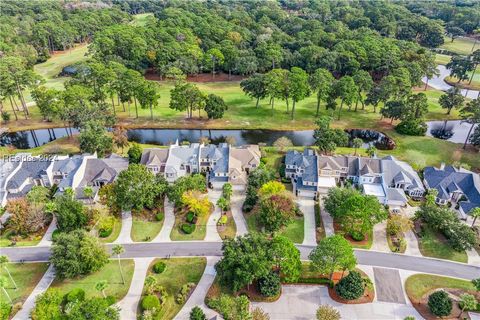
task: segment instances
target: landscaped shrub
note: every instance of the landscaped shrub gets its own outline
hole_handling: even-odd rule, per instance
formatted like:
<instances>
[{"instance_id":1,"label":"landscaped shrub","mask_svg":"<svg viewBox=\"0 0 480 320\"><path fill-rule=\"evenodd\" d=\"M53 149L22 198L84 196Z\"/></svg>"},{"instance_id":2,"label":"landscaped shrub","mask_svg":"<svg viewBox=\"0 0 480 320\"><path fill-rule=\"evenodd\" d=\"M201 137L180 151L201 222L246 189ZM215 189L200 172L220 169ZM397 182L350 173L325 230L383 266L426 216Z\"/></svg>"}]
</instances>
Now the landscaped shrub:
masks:
<instances>
[{"instance_id":1,"label":"landscaped shrub","mask_svg":"<svg viewBox=\"0 0 480 320\"><path fill-rule=\"evenodd\" d=\"M280 292L281 288L280 278L278 274L274 272L271 272L266 276L258 280L258 289L260 293L264 296L269 297L277 296Z\"/></svg>"},{"instance_id":2,"label":"landscaped shrub","mask_svg":"<svg viewBox=\"0 0 480 320\"><path fill-rule=\"evenodd\" d=\"M55 242L61 232L61 231L57 229L53 231L52 236L52 241Z\"/></svg>"},{"instance_id":3,"label":"landscaped shrub","mask_svg":"<svg viewBox=\"0 0 480 320\"><path fill-rule=\"evenodd\" d=\"M176 295L175 299L176 303L181 304L182 304L186 301L191 290L195 285L194 283L187 283L182 286L179 293Z\"/></svg>"},{"instance_id":4,"label":"landscaped shrub","mask_svg":"<svg viewBox=\"0 0 480 320\"><path fill-rule=\"evenodd\" d=\"M435 315L441 317L446 316L450 314L452 310L452 301L448 295L448 293L442 290L441 291L437 291L431 294L428 299L428 305L431 312Z\"/></svg>"},{"instance_id":5,"label":"landscaped shrub","mask_svg":"<svg viewBox=\"0 0 480 320\"><path fill-rule=\"evenodd\" d=\"M353 240L358 241L363 241L365 239L365 235L360 232L353 232L349 235L351 236Z\"/></svg>"},{"instance_id":6,"label":"landscaped shrub","mask_svg":"<svg viewBox=\"0 0 480 320\"><path fill-rule=\"evenodd\" d=\"M248 319L250 315L249 308L250 303L247 297L243 295L237 297L233 297L225 294L221 294L219 298L213 299L207 301L207 305L215 310L222 315L225 320L244 319Z\"/></svg>"},{"instance_id":7,"label":"landscaped shrub","mask_svg":"<svg viewBox=\"0 0 480 320\"><path fill-rule=\"evenodd\" d=\"M150 310L154 309L159 310L161 305L159 300L157 296L155 295L149 295L145 297L142 300L141 304L142 310Z\"/></svg>"},{"instance_id":8,"label":"landscaped shrub","mask_svg":"<svg viewBox=\"0 0 480 320\"><path fill-rule=\"evenodd\" d=\"M183 223L185 224L182 224L181 228L184 233L189 234L193 233L195 230L195 225L193 224Z\"/></svg>"},{"instance_id":9,"label":"landscaped shrub","mask_svg":"<svg viewBox=\"0 0 480 320\"><path fill-rule=\"evenodd\" d=\"M163 273L166 268L166 264L164 262L160 261L160 262L155 263L153 267L153 271L158 274L159 274Z\"/></svg>"},{"instance_id":10,"label":"landscaped shrub","mask_svg":"<svg viewBox=\"0 0 480 320\"><path fill-rule=\"evenodd\" d=\"M155 219L158 221L162 221L164 218L164 213L162 212L160 212L155 215Z\"/></svg>"},{"instance_id":11,"label":"landscaped shrub","mask_svg":"<svg viewBox=\"0 0 480 320\"><path fill-rule=\"evenodd\" d=\"M188 212L186 216L186 221L190 223L193 223L194 217L195 219L195 214L192 212Z\"/></svg>"},{"instance_id":12,"label":"landscaped shrub","mask_svg":"<svg viewBox=\"0 0 480 320\"><path fill-rule=\"evenodd\" d=\"M399 123L395 128L395 130L399 133L406 135L417 136L424 136L428 128L425 122L424 122L420 119L413 119L411 120L406 120Z\"/></svg>"},{"instance_id":13,"label":"landscaped shrub","mask_svg":"<svg viewBox=\"0 0 480 320\"><path fill-rule=\"evenodd\" d=\"M352 300L360 298L364 294L365 288L364 281L362 278L360 273L355 271L351 271L348 275L340 280L335 287L335 291L340 297L348 300Z\"/></svg>"},{"instance_id":14,"label":"landscaped shrub","mask_svg":"<svg viewBox=\"0 0 480 320\"><path fill-rule=\"evenodd\" d=\"M112 233L115 222L115 218L112 216L104 216L106 217L102 217L99 222L99 235L101 238L105 238L109 236Z\"/></svg>"},{"instance_id":15,"label":"landscaped shrub","mask_svg":"<svg viewBox=\"0 0 480 320\"><path fill-rule=\"evenodd\" d=\"M8 319L12 309L11 305L5 301L0 301L0 320L6 320Z\"/></svg>"},{"instance_id":16,"label":"landscaped shrub","mask_svg":"<svg viewBox=\"0 0 480 320\"><path fill-rule=\"evenodd\" d=\"M227 222L228 221L228 217L226 215L222 215L218 222L219 225L225 225Z\"/></svg>"},{"instance_id":17,"label":"landscaped shrub","mask_svg":"<svg viewBox=\"0 0 480 320\"><path fill-rule=\"evenodd\" d=\"M67 303L68 302L83 301L85 298L85 292L83 289L79 288L75 288L73 289L65 295L65 299Z\"/></svg>"},{"instance_id":18,"label":"landscaped shrub","mask_svg":"<svg viewBox=\"0 0 480 320\"><path fill-rule=\"evenodd\" d=\"M117 299L113 296L110 295L105 298L105 299L107 303L108 306L110 306L114 304L115 304L116 300Z\"/></svg>"},{"instance_id":19,"label":"landscaped shrub","mask_svg":"<svg viewBox=\"0 0 480 320\"><path fill-rule=\"evenodd\" d=\"M205 314L202 309L197 306L196 306L191 310L189 318L191 320L206 320L206 318Z\"/></svg>"}]
</instances>

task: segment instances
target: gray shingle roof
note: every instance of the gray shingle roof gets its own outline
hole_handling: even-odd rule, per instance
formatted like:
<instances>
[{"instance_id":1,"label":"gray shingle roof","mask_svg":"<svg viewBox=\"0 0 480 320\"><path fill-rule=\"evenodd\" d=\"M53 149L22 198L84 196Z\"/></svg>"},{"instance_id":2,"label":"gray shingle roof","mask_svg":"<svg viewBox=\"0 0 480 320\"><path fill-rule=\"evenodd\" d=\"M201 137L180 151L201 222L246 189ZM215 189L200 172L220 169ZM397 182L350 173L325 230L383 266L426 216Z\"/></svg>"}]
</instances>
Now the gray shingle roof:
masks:
<instances>
[{"instance_id":1,"label":"gray shingle roof","mask_svg":"<svg viewBox=\"0 0 480 320\"><path fill-rule=\"evenodd\" d=\"M468 200L460 202L460 206L464 208L464 212L468 213L473 207L480 207L480 179L479 175L470 171L462 169L457 169L452 166L446 166L443 170L433 167L426 167L424 170L424 177L430 188L435 188L439 192L438 197L442 199L448 199L448 194L457 190L461 190ZM467 211L465 211L466 209L471 209Z\"/></svg>"},{"instance_id":2,"label":"gray shingle roof","mask_svg":"<svg viewBox=\"0 0 480 320\"><path fill-rule=\"evenodd\" d=\"M44 159L31 159L27 161L23 161L20 168L8 182L7 185L7 189L15 189L19 187L29 178L36 179L41 178L41 176L46 174L46 170L52 162Z\"/></svg>"}]
</instances>

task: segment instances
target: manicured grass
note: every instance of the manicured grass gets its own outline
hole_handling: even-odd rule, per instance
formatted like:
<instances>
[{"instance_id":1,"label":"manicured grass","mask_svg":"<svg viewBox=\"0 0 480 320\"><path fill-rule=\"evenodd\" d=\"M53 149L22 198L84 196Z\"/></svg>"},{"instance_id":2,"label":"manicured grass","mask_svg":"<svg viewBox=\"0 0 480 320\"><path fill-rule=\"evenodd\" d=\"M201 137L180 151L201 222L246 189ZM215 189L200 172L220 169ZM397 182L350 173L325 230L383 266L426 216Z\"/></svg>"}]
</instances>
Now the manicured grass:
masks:
<instances>
[{"instance_id":1,"label":"manicured grass","mask_svg":"<svg viewBox=\"0 0 480 320\"><path fill-rule=\"evenodd\" d=\"M458 86L465 89L474 90L480 90L480 68L477 68L477 69L474 75L473 76L472 81L470 84L470 80L472 76L472 72L469 72L468 80L464 80L460 82L458 82L458 78L449 76L447 76L444 81L452 85Z\"/></svg>"},{"instance_id":2,"label":"manicured grass","mask_svg":"<svg viewBox=\"0 0 480 320\"><path fill-rule=\"evenodd\" d=\"M79 62L87 60L86 54L88 50L87 44L81 44L73 48L73 49L62 52L55 53L52 57L45 62L34 66L34 71L46 79L46 85L53 88L60 89L64 89L63 84L69 77L57 77L64 67Z\"/></svg>"},{"instance_id":3,"label":"manicured grass","mask_svg":"<svg viewBox=\"0 0 480 320\"><path fill-rule=\"evenodd\" d=\"M170 235L170 239L173 241L180 241L199 240L203 240L206 235L206 225L208 221L209 215L203 216L199 216L196 225L195 231L190 234L185 234L181 229L181 225L186 222L185 218L185 214L177 214L175 217L175 223Z\"/></svg>"},{"instance_id":4,"label":"manicured grass","mask_svg":"<svg viewBox=\"0 0 480 320\"><path fill-rule=\"evenodd\" d=\"M227 213L227 215L228 219L226 224L224 227L220 226L217 225L217 230L219 234L222 239L229 238L234 238L236 235L236 226L235 221L231 214L232 213Z\"/></svg>"},{"instance_id":5,"label":"manicured grass","mask_svg":"<svg viewBox=\"0 0 480 320\"><path fill-rule=\"evenodd\" d=\"M34 246L38 244L41 240L48 227L48 224L44 229L39 231L38 233L27 236L28 237L23 238L19 236L14 236L14 233L10 230L8 228L1 231L0 236L0 247L6 247L11 246L12 242L10 238L13 234L13 238L16 238L16 241L15 246L21 247L26 246Z\"/></svg>"},{"instance_id":6,"label":"manicured grass","mask_svg":"<svg viewBox=\"0 0 480 320\"><path fill-rule=\"evenodd\" d=\"M445 37L445 43L439 48L443 49L460 54L465 55L471 54L474 43L474 40L469 38L457 38L452 42L450 37ZM474 50L479 48L480 47L480 43L478 41L476 46Z\"/></svg>"},{"instance_id":7,"label":"manicured grass","mask_svg":"<svg viewBox=\"0 0 480 320\"><path fill-rule=\"evenodd\" d=\"M431 291L435 289L442 288L461 289L467 291L474 291L475 289L472 283L469 281L453 278L439 276L427 274L417 274L411 276L406 280L405 285L405 289L408 296L412 301L412 302L420 300L426 294Z\"/></svg>"},{"instance_id":8,"label":"manicured grass","mask_svg":"<svg viewBox=\"0 0 480 320\"><path fill-rule=\"evenodd\" d=\"M304 218L303 216L301 217L296 217L293 221L280 231L278 233L279 235L284 236L290 239L292 242L297 243L302 243L304 239Z\"/></svg>"},{"instance_id":9,"label":"manicured grass","mask_svg":"<svg viewBox=\"0 0 480 320\"><path fill-rule=\"evenodd\" d=\"M84 289L87 297L102 297L101 293L95 289L95 285L100 281L104 280L108 281L108 287L105 291L106 295L114 296L117 301L121 300L127 293L132 279L134 268L134 261L130 259L126 260L121 260L123 271L125 278L125 286L122 281L117 259L111 260L101 270L85 276L81 276L74 279L69 279L59 280L58 278L53 281L51 287L59 289L62 294L66 294L75 288L79 288Z\"/></svg>"},{"instance_id":10,"label":"manicured grass","mask_svg":"<svg viewBox=\"0 0 480 320\"><path fill-rule=\"evenodd\" d=\"M191 282L197 284L202 276L206 266L206 258L194 257L196 258L183 258L161 259L157 259L153 261L149 269L148 274L154 276L157 280L159 285L165 288L168 294L166 301L162 306L156 318L157 319L173 319L177 313L181 310L182 305L175 303L175 297L179 292L182 286L183 285ZM159 261L166 263L166 268L164 272L160 274L153 273L152 266Z\"/></svg>"},{"instance_id":11,"label":"manicured grass","mask_svg":"<svg viewBox=\"0 0 480 320\"><path fill-rule=\"evenodd\" d=\"M450 62L452 56L443 54L436 53L435 60L435 62L436 64L445 65Z\"/></svg>"},{"instance_id":12,"label":"manicured grass","mask_svg":"<svg viewBox=\"0 0 480 320\"><path fill-rule=\"evenodd\" d=\"M149 17L153 17L153 13L144 13L140 14L133 15L134 20L130 23L137 26L145 26L149 18Z\"/></svg>"},{"instance_id":13,"label":"manicured grass","mask_svg":"<svg viewBox=\"0 0 480 320\"><path fill-rule=\"evenodd\" d=\"M145 241L151 241L160 231L163 225L164 220L160 221L148 221L138 217L133 216L133 221L132 225L131 236L132 240L136 242Z\"/></svg>"},{"instance_id":14,"label":"manicured grass","mask_svg":"<svg viewBox=\"0 0 480 320\"><path fill-rule=\"evenodd\" d=\"M10 296L14 304L24 302L40 280L48 268L48 263L12 263L7 265L8 269L17 285L18 289L16 291L7 273L4 268L0 269L0 276L6 277L7 281L7 285L6 290ZM7 298L2 289L0 292L0 300L3 301L8 302Z\"/></svg>"},{"instance_id":15,"label":"manicured grass","mask_svg":"<svg viewBox=\"0 0 480 320\"><path fill-rule=\"evenodd\" d=\"M304 217L295 217L293 221L282 229L276 234L289 238L292 242L297 243L302 243L304 238ZM251 232L259 232L263 230L257 218L257 214L253 213L244 214L247 224L248 230Z\"/></svg>"},{"instance_id":16,"label":"manicured grass","mask_svg":"<svg viewBox=\"0 0 480 320\"><path fill-rule=\"evenodd\" d=\"M461 252L456 251L451 248L448 244L444 238L439 235L430 228L424 224L422 235L419 239L419 248L421 252L424 256L442 259L452 260L458 262L467 263L468 257L465 251Z\"/></svg>"},{"instance_id":17,"label":"manicured grass","mask_svg":"<svg viewBox=\"0 0 480 320\"><path fill-rule=\"evenodd\" d=\"M99 237L99 240L103 243L110 243L116 240L121 232L122 222L120 218L116 217L112 232L108 237L104 238Z\"/></svg>"}]
</instances>

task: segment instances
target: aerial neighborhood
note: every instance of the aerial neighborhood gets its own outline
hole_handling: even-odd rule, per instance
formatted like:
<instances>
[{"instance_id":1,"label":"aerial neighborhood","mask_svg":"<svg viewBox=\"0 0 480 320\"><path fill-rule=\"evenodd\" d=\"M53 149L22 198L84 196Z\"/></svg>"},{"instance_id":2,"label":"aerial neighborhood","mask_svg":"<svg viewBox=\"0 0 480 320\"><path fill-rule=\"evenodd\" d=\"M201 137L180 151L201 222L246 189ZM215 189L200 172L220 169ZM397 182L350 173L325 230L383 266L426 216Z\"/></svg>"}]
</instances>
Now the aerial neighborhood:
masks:
<instances>
[{"instance_id":1,"label":"aerial neighborhood","mask_svg":"<svg viewBox=\"0 0 480 320\"><path fill-rule=\"evenodd\" d=\"M374 1L294 0L225 0L195 1L159 0L1 0L0 13L0 320L299 320L393 320L480 319L480 1L469 0L378 0Z\"/></svg>"}]
</instances>

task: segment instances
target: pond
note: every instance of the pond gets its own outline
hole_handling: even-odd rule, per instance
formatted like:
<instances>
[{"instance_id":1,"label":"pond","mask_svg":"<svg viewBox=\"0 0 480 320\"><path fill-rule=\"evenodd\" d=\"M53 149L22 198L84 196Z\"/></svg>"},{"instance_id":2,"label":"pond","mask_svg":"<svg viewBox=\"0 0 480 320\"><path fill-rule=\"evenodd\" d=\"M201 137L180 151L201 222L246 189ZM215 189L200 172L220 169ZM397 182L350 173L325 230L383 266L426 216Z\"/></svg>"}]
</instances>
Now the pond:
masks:
<instances>
[{"instance_id":1,"label":"pond","mask_svg":"<svg viewBox=\"0 0 480 320\"><path fill-rule=\"evenodd\" d=\"M177 141L198 142L201 137L207 137L212 143L217 144L225 141L227 137L233 138L236 145L255 144L259 144L272 145L279 137L286 137L290 139L295 146L309 146L314 145L313 130L286 131L264 130L230 130L214 129L210 130L196 129L131 129L127 131L128 139L140 143L162 145L168 145ZM39 146L59 138L66 136L67 132L65 128L58 128L54 129L43 129L23 131L12 133L5 133L0 136L0 146L12 145L17 148L22 149L26 149ZM365 148L370 145L374 145L379 149L393 149L395 145L394 141L382 133L373 130L359 129L346 130L350 137L350 141L357 137L363 139ZM73 130L74 134L79 131Z\"/></svg>"},{"instance_id":2,"label":"pond","mask_svg":"<svg viewBox=\"0 0 480 320\"><path fill-rule=\"evenodd\" d=\"M428 129L427 132L427 136L430 136L441 139L456 143L464 143L471 128L471 124L464 121L458 120L451 120L447 121L433 121L427 122Z\"/></svg>"}]
</instances>

